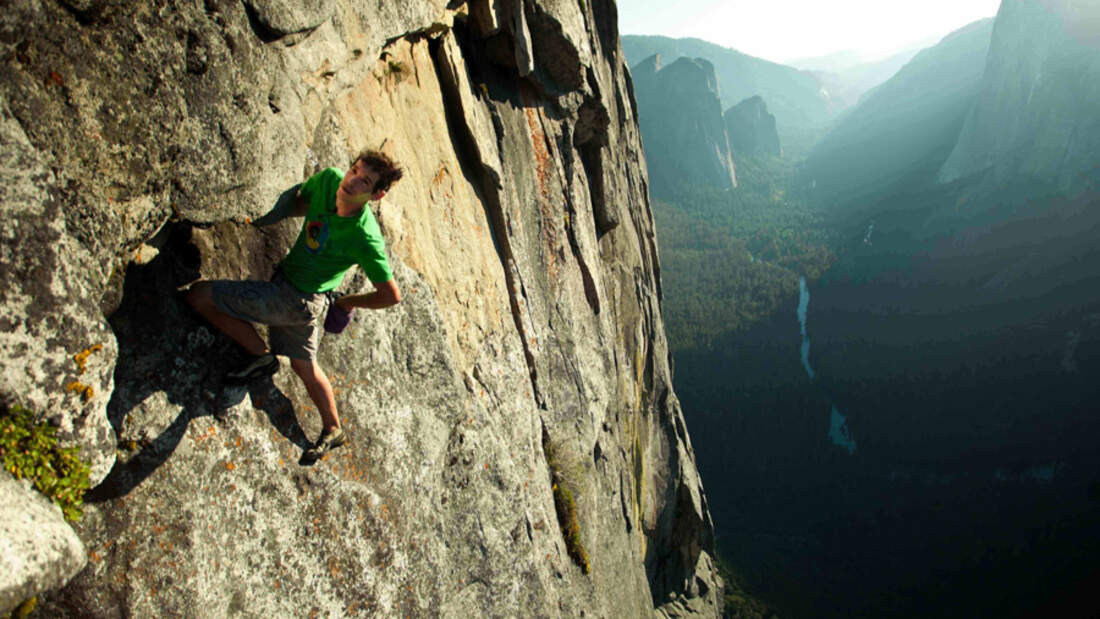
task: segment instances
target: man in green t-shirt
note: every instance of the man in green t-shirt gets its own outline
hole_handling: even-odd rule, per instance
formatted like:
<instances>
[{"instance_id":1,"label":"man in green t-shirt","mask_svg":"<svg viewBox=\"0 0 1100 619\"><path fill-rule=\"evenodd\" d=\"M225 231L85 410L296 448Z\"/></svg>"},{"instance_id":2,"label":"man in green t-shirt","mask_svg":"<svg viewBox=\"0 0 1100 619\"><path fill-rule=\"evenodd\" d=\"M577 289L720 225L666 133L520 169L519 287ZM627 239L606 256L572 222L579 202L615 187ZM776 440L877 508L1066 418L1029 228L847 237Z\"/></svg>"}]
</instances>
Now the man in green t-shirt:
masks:
<instances>
[{"instance_id":1,"label":"man in green t-shirt","mask_svg":"<svg viewBox=\"0 0 1100 619\"><path fill-rule=\"evenodd\" d=\"M328 293L339 286L347 270L358 263L375 287L374 293L342 296L334 301L340 311L349 312L356 307L380 309L397 304L401 297L385 254L385 246L378 224L366 203L380 199L404 173L391 158L376 150L361 151L346 174L338 168L327 168L308 179L305 183L284 193L271 212L252 223L265 226L291 216L306 218L296 241L270 281L200 281L191 286L186 300L215 327L239 343L251 357L226 375L226 382L240 385L254 378L275 374L279 366L275 353L289 357L292 369L302 380L321 417L324 428L315 446L306 452L306 458L314 460L347 441L347 433L342 429L331 384L315 360L321 331L318 323L328 307ZM269 325L270 349L252 325L253 321Z\"/></svg>"}]
</instances>

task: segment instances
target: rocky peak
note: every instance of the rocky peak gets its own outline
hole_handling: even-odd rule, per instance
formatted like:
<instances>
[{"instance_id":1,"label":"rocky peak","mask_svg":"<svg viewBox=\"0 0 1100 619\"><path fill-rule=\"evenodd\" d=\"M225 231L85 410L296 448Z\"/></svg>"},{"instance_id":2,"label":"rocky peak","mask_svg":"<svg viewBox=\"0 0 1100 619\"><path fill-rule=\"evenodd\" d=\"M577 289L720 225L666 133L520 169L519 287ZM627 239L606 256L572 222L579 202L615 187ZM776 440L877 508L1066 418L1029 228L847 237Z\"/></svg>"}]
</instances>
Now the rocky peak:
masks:
<instances>
[{"instance_id":1,"label":"rocky peak","mask_svg":"<svg viewBox=\"0 0 1100 619\"><path fill-rule=\"evenodd\" d=\"M767 154L778 157L782 155L774 114L770 114L762 97L755 95L739 103L725 112L724 116L731 147L738 153L746 155Z\"/></svg>"},{"instance_id":2,"label":"rocky peak","mask_svg":"<svg viewBox=\"0 0 1100 619\"><path fill-rule=\"evenodd\" d=\"M640 62L630 70L635 80L651 80L662 67L661 58L659 54L654 54Z\"/></svg>"},{"instance_id":3,"label":"rocky peak","mask_svg":"<svg viewBox=\"0 0 1100 619\"><path fill-rule=\"evenodd\" d=\"M695 94L720 98L720 92L713 64L702 58L694 58L680 57L671 64L661 69L663 73L663 85L672 88L677 94L688 95Z\"/></svg>"},{"instance_id":4,"label":"rocky peak","mask_svg":"<svg viewBox=\"0 0 1100 619\"><path fill-rule=\"evenodd\" d=\"M672 194L680 185L702 183L723 189L736 187L735 167L731 157L728 138L722 118L718 85L713 65L704 59L682 57L663 67L658 56L654 54L632 69L642 131L653 190L660 195Z\"/></svg>"},{"instance_id":5,"label":"rocky peak","mask_svg":"<svg viewBox=\"0 0 1100 619\"><path fill-rule=\"evenodd\" d=\"M88 564L68 585L40 596L48 616L487 616L622 616L718 614L722 587L713 565L713 529L671 375L660 307L659 265L640 139L612 0L376 3L211 0L200 3L10 2L0 20L0 170L0 213L9 224L0 236L0 400L34 409L93 463L93 487L77 530ZM346 167L355 151L380 146L404 165L406 175L374 209L404 301L388 311L358 311L347 332L322 339L318 363L329 375L351 443L310 468L297 464L321 425L299 380L287 367L233 399L220 378L238 351L182 303L178 291L198 278L268 278L297 232L293 221L260 230L250 225L287 188L327 166ZM357 268L342 292L371 289Z\"/></svg>"}]
</instances>

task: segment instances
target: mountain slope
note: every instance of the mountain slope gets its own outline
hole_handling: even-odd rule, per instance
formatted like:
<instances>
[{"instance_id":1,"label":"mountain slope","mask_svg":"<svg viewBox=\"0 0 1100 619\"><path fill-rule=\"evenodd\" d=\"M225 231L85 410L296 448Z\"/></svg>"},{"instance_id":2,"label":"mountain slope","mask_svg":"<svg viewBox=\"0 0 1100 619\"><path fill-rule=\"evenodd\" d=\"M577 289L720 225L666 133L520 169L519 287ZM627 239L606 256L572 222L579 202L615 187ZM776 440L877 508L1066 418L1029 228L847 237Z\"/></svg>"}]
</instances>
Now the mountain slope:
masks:
<instances>
[{"instance_id":1,"label":"mountain slope","mask_svg":"<svg viewBox=\"0 0 1100 619\"><path fill-rule=\"evenodd\" d=\"M1095 185L1100 174L1096 166L1100 156L1100 117L1095 110L1100 97L1100 5L1094 2L1036 2L1004 0L992 36L991 49L974 108L969 113L957 143L937 176L941 183L988 172L994 185L1010 181L1040 180L1067 192Z\"/></svg>"},{"instance_id":2,"label":"mountain slope","mask_svg":"<svg viewBox=\"0 0 1100 619\"><path fill-rule=\"evenodd\" d=\"M899 183L936 169L954 145L963 121L977 94L994 21L988 19L973 23L947 36L938 45L921 51L893 77L879 87L829 131L806 159L805 177L828 199L846 201L873 194Z\"/></svg>"}]
</instances>

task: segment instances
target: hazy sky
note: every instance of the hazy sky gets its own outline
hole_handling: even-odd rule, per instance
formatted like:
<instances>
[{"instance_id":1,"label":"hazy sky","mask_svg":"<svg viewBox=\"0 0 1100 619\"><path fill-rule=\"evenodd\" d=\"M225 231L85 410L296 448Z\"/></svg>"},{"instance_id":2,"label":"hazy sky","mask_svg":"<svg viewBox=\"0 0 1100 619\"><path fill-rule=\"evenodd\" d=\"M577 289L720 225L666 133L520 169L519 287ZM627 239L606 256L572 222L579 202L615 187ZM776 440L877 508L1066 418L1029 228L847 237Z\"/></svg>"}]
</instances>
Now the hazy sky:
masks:
<instances>
[{"instance_id":1,"label":"hazy sky","mask_svg":"<svg viewBox=\"0 0 1100 619\"><path fill-rule=\"evenodd\" d=\"M885 55L906 45L932 36L940 37L975 20L996 15L1000 0L622 0L618 0L619 27L622 34L658 34L674 37L694 37L736 49L748 54L779 62L796 58L822 55L843 50L858 50L870 56Z\"/></svg>"}]
</instances>

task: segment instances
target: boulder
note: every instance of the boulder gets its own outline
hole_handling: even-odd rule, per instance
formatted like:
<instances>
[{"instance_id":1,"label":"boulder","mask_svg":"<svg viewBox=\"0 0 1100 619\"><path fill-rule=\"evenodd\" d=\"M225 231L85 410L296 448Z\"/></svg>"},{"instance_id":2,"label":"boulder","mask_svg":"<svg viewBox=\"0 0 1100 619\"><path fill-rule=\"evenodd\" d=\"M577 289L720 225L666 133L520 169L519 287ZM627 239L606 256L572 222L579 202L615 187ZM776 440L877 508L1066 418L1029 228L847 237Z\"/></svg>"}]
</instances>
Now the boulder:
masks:
<instances>
[{"instance_id":1,"label":"boulder","mask_svg":"<svg viewBox=\"0 0 1100 619\"><path fill-rule=\"evenodd\" d=\"M6 614L26 600L46 590L61 586L84 567L87 560L84 548L78 536L65 520L59 507L34 489L26 480L16 481L4 470L0 475L0 578L0 613Z\"/></svg>"}]
</instances>

